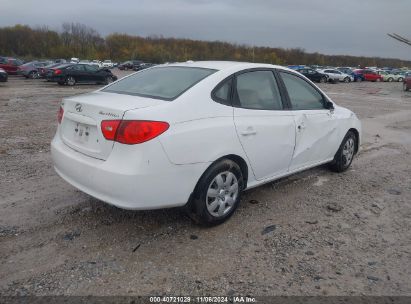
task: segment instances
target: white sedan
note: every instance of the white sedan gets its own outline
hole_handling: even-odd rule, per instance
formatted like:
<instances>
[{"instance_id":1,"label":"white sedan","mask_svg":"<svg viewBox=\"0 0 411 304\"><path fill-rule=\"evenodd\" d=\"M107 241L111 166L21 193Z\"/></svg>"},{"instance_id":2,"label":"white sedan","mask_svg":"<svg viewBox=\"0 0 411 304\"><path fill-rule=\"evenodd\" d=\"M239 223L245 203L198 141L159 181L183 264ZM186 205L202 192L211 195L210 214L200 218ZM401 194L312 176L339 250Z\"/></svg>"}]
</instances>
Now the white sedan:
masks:
<instances>
[{"instance_id":1,"label":"white sedan","mask_svg":"<svg viewBox=\"0 0 411 304\"><path fill-rule=\"evenodd\" d=\"M102 67L113 68L114 66L113 62L110 60L104 60L102 64Z\"/></svg>"},{"instance_id":2,"label":"white sedan","mask_svg":"<svg viewBox=\"0 0 411 304\"><path fill-rule=\"evenodd\" d=\"M329 78L330 81L337 82L346 82L346 83L354 81L354 77L351 75L349 75L335 69L326 69L322 70L317 70L321 73L326 74Z\"/></svg>"},{"instance_id":3,"label":"white sedan","mask_svg":"<svg viewBox=\"0 0 411 304\"><path fill-rule=\"evenodd\" d=\"M274 65L232 62L209 62L172 64L157 66L135 73L92 93L67 98L62 101L58 116L58 128L51 145L51 150L55 169L60 176L75 187L101 200L124 209L151 209L184 206L192 217L202 223L211 225L221 223L231 216L239 204L242 191L327 162L334 171L343 172L349 167L360 146L361 123L353 112L337 105L323 92L304 76L289 69Z\"/></svg>"}]
</instances>

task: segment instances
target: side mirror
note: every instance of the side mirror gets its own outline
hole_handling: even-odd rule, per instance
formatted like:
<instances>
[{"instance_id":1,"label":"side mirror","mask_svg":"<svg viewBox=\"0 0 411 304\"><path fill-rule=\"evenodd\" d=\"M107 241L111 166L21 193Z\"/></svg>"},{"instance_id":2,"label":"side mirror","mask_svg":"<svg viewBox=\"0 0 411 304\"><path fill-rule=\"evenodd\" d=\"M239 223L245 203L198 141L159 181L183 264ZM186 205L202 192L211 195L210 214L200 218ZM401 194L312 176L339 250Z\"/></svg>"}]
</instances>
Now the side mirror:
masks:
<instances>
[{"instance_id":1,"label":"side mirror","mask_svg":"<svg viewBox=\"0 0 411 304\"><path fill-rule=\"evenodd\" d=\"M326 100L324 105L325 109L332 110L334 109L334 107L333 103L327 100Z\"/></svg>"}]
</instances>

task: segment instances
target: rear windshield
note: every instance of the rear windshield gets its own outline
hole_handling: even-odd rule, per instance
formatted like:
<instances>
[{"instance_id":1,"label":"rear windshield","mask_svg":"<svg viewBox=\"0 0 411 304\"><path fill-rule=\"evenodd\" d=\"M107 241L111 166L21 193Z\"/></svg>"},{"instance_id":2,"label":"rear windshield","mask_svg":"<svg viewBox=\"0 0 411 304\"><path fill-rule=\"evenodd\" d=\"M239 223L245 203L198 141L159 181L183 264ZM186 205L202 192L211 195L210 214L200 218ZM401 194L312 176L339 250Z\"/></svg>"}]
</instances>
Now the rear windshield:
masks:
<instances>
[{"instance_id":1,"label":"rear windshield","mask_svg":"<svg viewBox=\"0 0 411 304\"><path fill-rule=\"evenodd\" d=\"M172 100L174 99L199 82L216 71L212 69L185 67L156 67L136 73L117 82L104 89L102 91L122 94L142 96L167 100Z\"/></svg>"}]
</instances>

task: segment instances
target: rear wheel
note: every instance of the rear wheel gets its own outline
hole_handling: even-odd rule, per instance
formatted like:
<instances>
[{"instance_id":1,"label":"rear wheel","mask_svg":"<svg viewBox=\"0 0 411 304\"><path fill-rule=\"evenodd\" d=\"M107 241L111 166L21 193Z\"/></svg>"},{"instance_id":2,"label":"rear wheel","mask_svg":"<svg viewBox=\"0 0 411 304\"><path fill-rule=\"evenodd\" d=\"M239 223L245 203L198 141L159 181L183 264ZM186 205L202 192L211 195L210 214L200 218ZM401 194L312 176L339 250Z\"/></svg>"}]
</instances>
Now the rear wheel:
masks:
<instances>
[{"instance_id":1,"label":"rear wheel","mask_svg":"<svg viewBox=\"0 0 411 304\"><path fill-rule=\"evenodd\" d=\"M357 141L356 136L353 131L349 131L344 138L337 152L334 157L334 159L330 165L331 170L337 172L342 172L348 169L352 162L356 149L356 143Z\"/></svg>"},{"instance_id":2,"label":"rear wheel","mask_svg":"<svg viewBox=\"0 0 411 304\"><path fill-rule=\"evenodd\" d=\"M344 80L345 84L346 83L350 82L350 78L349 77L345 77Z\"/></svg>"},{"instance_id":3,"label":"rear wheel","mask_svg":"<svg viewBox=\"0 0 411 304\"><path fill-rule=\"evenodd\" d=\"M69 75L66 79L66 84L70 86L74 86L76 83L76 81L74 77L70 76Z\"/></svg>"},{"instance_id":4,"label":"rear wheel","mask_svg":"<svg viewBox=\"0 0 411 304\"><path fill-rule=\"evenodd\" d=\"M403 78L401 76L399 79L398 77L398 82L402 82L403 80Z\"/></svg>"},{"instance_id":5,"label":"rear wheel","mask_svg":"<svg viewBox=\"0 0 411 304\"><path fill-rule=\"evenodd\" d=\"M58 84L62 86L63 84L64 86L65 82L58 81Z\"/></svg>"},{"instance_id":6,"label":"rear wheel","mask_svg":"<svg viewBox=\"0 0 411 304\"><path fill-rule=\"evenodd\" d=\"M107 85L113 82L113 78L111 76L107 76L105 79L105 84Z\"/></svg>"},{"instance_id":7,"label":"rear wheel","mask_svg":"<svg viewBox=\"0 0 411 304\"><path fill-rule=\"evenodd\" d=\"M213 164L203 175L200 179L195 189L192 197L186 208L190 217L196 222L201 224L210 226L220 224L227 220L232 215L239 205L241 193L244 184L242 172L238 164L228 159L223 159Z\"/></svg>"},{"instance_id":8,"label":"rear wheel","mask_svg":"<svg viewBox=\"0 0 411 304\"><path fill-rule=\"evenodd\" d=\"M388 77L388 82L393 82L393 78L391 76L389 79Z\"/></svg>"},{"instance_id":9,"label":"rear wheel","mask_svg":"<svg viewBox=\"0 0 411 304\"><path fill-rule=\"evenodd\" d=\"M321 77L319 82L322 83L326 83L327 82L327 78L325 77Z\"/></svg>"},{"instance_id":10,"label":"rear wheel","mask_svg":"<svg viewBox=\"0 0 411 304\"><path fill-rule=\"evenodd\" d=\"M403 90L405 91L409 91L409 89L406 83L403 83Z\"/></svg>"}]
</instances>

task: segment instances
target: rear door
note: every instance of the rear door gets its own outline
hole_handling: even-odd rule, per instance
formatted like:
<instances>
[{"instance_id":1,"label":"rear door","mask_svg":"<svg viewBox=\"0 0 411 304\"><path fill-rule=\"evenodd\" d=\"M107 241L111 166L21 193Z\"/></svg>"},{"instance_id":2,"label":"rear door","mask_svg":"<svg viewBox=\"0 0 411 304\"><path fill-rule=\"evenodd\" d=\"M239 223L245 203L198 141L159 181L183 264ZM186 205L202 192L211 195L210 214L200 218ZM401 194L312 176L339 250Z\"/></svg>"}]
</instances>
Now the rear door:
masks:
<instances>
[{"instance_id":1,"label":"rear door","mask_svg":"<svg viewBox=\"0 0 411 304\"><path fill-rule=\"evenodd\" d=\"M20 60L16 59L10 59L9 62L9 68L11 73L17 73L17 71L20 65L22 65L22 62Z\"/></svg>"},{"instance_id":2,"label":"rear door","mask_svg":"<svg viewBox=\"0 0 411 304\"><path fill-rule=\"evenodd\" d=\"M324 161L333 157L339 145L337 133L337 120L332 111L324 108L325 97L310 83L296 74L284 71L279 72L279 73L284 84L288 98L291 104L293 114L296 128L295 146L289 171L295 171Z\"/></svg>"},{"instance_id":3,"label":"rear door","mask_svg":"<svg viewBox=\"0 0 411 304\"><path fill-rule=\"evenodd\" d=\"M86 82L87 80L86 72L85 68L83 64L76 64L72 66L71 66L66 69L68 71L68 75L74 77L77 83L78 82Z\"/></svg>"},{"instance_id":4,"label":"rear door","mask_svg":"<svg viewBox=\"0 0 411 304\"><path fill-rule=\"evenodd\" d=\"M96 82L103 81L104 75L103 77L103 73L99 73L99 69L97 66L93 65L85 65L85 81L90 82Z\"/></svg>"},{"instance_id":5,"label":"rear door","mask_svg":"<svg viewBox=\"0 0 411 304\"><path fill-rule=\"evenodd\" d=\"M257 180L261 180L286 173L293 153L295 140L295 125L292 113L288 110L283 102L284 100L280 92L273 70L250 70L236 75L234 89L234 121L237 134Z\"/></svg>"}]
</instances>

